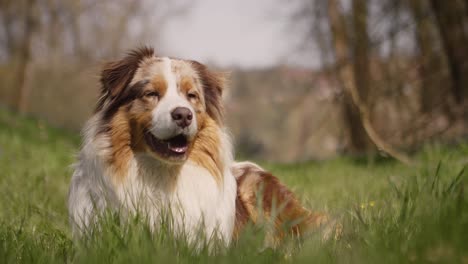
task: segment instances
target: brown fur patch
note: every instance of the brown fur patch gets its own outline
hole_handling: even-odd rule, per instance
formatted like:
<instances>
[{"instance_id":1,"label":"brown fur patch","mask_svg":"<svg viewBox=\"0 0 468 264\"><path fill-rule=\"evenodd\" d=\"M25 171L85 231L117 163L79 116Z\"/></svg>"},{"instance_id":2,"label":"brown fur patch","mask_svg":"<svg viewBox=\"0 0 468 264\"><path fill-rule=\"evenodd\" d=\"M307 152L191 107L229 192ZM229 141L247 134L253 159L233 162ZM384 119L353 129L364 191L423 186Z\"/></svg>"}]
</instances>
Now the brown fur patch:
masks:
<instances>
[{"instance_id":1,"label":"brown fur patch","mask_svg":"<svg viewBox=\"0 0 468 264\"><path fill-rule=\"evenodd\" d=\"M180 83L180 89L181 93L186 94L195 87L194 79L192 77L188 76L182 76Z\"/></svg>"},{"instance_id":2,"label":"brown fur patch","mask_svg":"<svg viewBox=\"0 0 468 264\"><path fill-rule=\"evenodd\" d=\"M160 75L155 75L151 81L152 86L155 92L156 91L159 95L161 97L163 97L167 90L167 83L165 79Z\"/></svg>"},{"instance_id":3,"label":"brown fur patch","mask_svg":"<svg viewBox=\"0 0 468 264\"><path fill-rule=\"evenodd\" d=\"M300 235L317 228L327 223L329 219L327 215L319 213L313 213L303 207L293 193L274 176L269 173L252 166L247 166L240 168L235 168L237 174L238 192L236 203L236 218L234 236L237 238L249 220L254 223L267 222L274 222L274 231L269 236L269 241L276 245L285 235Z\"/></svg>"},{"instance_id":4,"label":"brown fur patch","mask_svg":"<svg viewBox=\"0 0 468 264\"><path fill-rule=\"evenodd\" d=\"M101 90L101 95L96 107L96 112L102 110L106 102L110 102L110 107L105 111L116 112L115 107L119 107L119 104L111 103L113 102L121 100L121 96L125 94L123 91L127 88L138 68L140 62L145 58L154 56L154 49L147 47L143 47L129 52L126 57L118 61L112 62L105 64L101 74L101 78L100 80L102 85Z\"/></svg>"},{"instance_id":5,"label":"brown fur patch","mask_svg":"<svg viewBox=\"0 0 468 264\"><path fill-rule=\"evenodd\" d=\"M222 104L222 94L225 84L225 77L223 74L210 71L206 66L198 62L194 61L190 61L192 66L196 71L202 83L205 105L206 103L206 110L208 114L215 122L222 126L223 120L224 110Z\"/></svg>"},{"instance_id":6,"label":"brown fur patch","mask_svg":"<svg viewBox=\"0 0 468 264\"><path fill-rule=\"evenodd\" d=\"M208 117L203 118L203 114L198 116L199 127L199 131L194 141L189 155L189 159L196 164L207 169L215 178L218 183L222 183L222 177L224 165L222 160L220 156L220 149L221 139L219 138L220 130L218 126L215 121Z\"/></svg>"},{"instance_id":7,"label":"brown fur patch","mask_svg":"<svg viewBox=\"0 0 468 264\"><path fill-rule=\"evenodd\" d=\"M111 144L111 155L108 161L114 170L114 178L115 182L120 182L123 178L128 167L129 160L133 157L133 153L146 151L147 146L144 140L144 132L150 123L152 118L151 111L157 104L157 98L144 96L146 93L157 90L163 92L164 87L155 88L154 85L140 85L140 82L138 82L126 90L128 101L122 101L116 113L111 116L108 123L102 131L109 135ZM142 84L148 83L144 81Z\"/></svg>"},{"instance_id":8,"label":"brown fur patch","mask_svg":"<svg viewBox=\"0 0 468 264\"><path fill-rule=\"evenodd\" d=\"M179 88L179 92L184 95L185 95L187 99L190 103L194 109L197 116L201 115L201 114L206 112L206 108L204 99L203 98L203 92L201 87L197 87L194 77L190 76L182 76L180 80ZM196 95L196 98L190 98L187 93L192 93ZM196 119L204 118L204 115L199 117Z\"/></svg>"},{"instance_id":9,"label":"brown fur patch","mask_svg":"<svg viewBox=\"0 0 468 264\"><path fill-rule=\"evenodd\" d=\"M129 123L128 118L127 112L122 110L115 114L109 124L109 131L110 141L112 145L110 159L107 161L111 164L113 171L113 177L114 183L120 183L125 176L128 169L129 162L133 157L133 153L131 147L132 138L131 137L131 128Z\"/></svg>"},{"instance_id":10,"label":"brown fur patch","mask_svg":"<svg viewBox=\"0 0 468 264\"><path fill-rule=\"evenodd\" d=\"M247 224L248 223L250 218L249 216L249 212L246 207L246 205L243 201L239 194L239 192L237 192L235 204L236 211L235 212L235 224L233 234L234 239L238 239L241 232Z\"/></svg>"}]
</instances>

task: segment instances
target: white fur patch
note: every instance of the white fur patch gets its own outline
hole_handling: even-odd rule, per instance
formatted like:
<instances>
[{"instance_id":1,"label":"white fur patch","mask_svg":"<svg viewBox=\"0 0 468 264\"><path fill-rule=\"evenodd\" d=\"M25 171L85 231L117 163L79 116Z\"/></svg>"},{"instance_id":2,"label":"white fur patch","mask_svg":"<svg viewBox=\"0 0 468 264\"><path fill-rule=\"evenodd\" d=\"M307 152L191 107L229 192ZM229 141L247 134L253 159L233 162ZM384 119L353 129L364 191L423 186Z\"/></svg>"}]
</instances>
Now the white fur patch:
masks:
<instances>
[{"instance_id":1,"label":"white fur patch","mask_svg":"<svg viewBox=\"0 0 468 264\"><path fill-rule=\"evenodd\" d=\"M150 130L155 137L164 140L175 136L182 133L186 134L191 138L195 136L197 128L197 121L194 109L185 97L186 96L180 94L177 85L175 74L172 70L172 65L171 60L167 58L163 58L163 76L166 81L167 85L166 93L164 95L160 100L157 106L153 111L152 126ZM180 128L173 120L171 114L173 110L178 107L185 107L191 110L194 117L190 125L184 128Z\"/></svg>"}]
</instances>

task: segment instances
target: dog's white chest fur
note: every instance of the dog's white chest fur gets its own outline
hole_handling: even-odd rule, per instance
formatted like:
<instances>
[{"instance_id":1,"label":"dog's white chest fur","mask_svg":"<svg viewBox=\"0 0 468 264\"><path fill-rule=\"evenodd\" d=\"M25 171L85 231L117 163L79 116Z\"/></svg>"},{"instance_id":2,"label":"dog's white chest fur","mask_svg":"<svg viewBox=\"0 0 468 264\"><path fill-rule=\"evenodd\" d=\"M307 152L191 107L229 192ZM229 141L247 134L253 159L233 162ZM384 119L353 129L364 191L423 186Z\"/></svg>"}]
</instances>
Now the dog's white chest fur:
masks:
<instances>
[{"instance_id":1,"label":"dog's white chest fur","mask_svg":"<svg viewBox=\"0 0 468 264\"><path fill-rule=\"evenodd\" d=\"M149 220L157 230L162 214L168 214L173 221L173 228L176 233L181 232L189 237L196 236L198 232L203 231L208 238L216 235L227 242L231 240L234 225L235 213L236 180L229 170L224 171L223 182L216 182L215 178L204 168L187 161L175 175L163 169L156 167L152 168L139 166L134 167L134 175L129 175L128 180L118 191L119 200L124 201L126 207L131 210L144 210ZM137 157L139 164L145 163L145 157ZM135 208L136 204L141 208Z\"/></svg>"}]
</instances>

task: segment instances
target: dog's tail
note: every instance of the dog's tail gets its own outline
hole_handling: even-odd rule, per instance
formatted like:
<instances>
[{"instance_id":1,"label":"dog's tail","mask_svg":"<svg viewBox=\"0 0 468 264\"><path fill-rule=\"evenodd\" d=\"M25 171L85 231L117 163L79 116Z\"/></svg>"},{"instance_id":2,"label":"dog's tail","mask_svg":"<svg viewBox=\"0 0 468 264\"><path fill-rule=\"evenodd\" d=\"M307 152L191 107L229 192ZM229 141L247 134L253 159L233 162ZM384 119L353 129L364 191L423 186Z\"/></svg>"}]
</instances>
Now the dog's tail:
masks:
<instances>
[{"instance_id":1,"label":"dog's tail","mask_svg":"<svg viewBox=\"0 0 468 264\"><path fill-rule=\"evenodd\" d=\"M237 181L236 217L234 237L237 237L249 221L255 224L269 224L272 228L268 231L267 236L268 242L276 245L285 235L301 236L313 232L321 231L324 238L327 239L331 236L336 236L336 223L327 214L321 213L314 213L303 207L293 193L274 176L256 164L249 162L240 162L233 165L232 171Z\"/></svg>"}]
</instances>

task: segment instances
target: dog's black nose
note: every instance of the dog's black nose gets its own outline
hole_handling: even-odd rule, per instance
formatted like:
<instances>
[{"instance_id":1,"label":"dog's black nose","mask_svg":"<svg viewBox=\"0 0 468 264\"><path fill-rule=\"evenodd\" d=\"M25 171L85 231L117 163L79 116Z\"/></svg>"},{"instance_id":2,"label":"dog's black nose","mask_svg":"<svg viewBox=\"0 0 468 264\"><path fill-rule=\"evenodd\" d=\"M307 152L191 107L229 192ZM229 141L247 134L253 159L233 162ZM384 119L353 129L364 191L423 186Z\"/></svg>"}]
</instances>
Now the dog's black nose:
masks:
<instances>
[{"instance_id":1,"label":"dog's black nose","mask_svg":"<svg viewBox=\"0 0 468 264\"><path fill-rule=\"evenodd\" d=\"M184 128L190 125L192 121L193 117L193 115L190 109L186 107L176 107L171 113L172 118L179 127Z\"/></svg>"}]
</instances>

